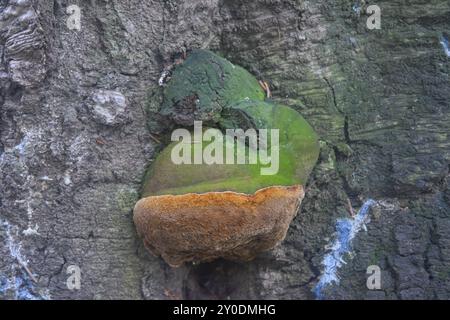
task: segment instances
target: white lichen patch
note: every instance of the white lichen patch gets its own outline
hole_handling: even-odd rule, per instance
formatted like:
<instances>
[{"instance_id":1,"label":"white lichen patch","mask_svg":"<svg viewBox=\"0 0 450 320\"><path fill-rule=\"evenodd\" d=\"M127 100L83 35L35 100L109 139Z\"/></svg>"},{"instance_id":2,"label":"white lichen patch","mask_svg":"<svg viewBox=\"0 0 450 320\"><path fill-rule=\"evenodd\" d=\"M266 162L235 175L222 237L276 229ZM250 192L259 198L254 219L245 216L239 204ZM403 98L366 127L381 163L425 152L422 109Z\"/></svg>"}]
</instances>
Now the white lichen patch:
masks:
<instances>
[{"instance_id":1,"label":"white lichen patch","mask_svg":"<svg viewBox=\"0 0 450 320\"><path fill-rule=\"evenodd\" d=\"M99 123L105 125L115 125L122 124L128 121L129 117L127 101L124 95L118 91L106 90L96 90L91 96L88 102L88 108L94 120Z\"/></svg>"},{"instance_id":2,"label":"white lichen patch","mask_svg":"<svg viewBox=\"0 0 450 320\"><path fill-rule=\"evenodd\" d=\"M164 70L161 74L159 79L158 81L158 85L160 86L164 86L169 75L170 75L170 71L168 70Z\"/></svg>"},{"instance_id":3,"label":"white lichen patch","mask_svg":"<svg viewBox=\"0 0 450 320\"><path fill-rule=\"evenodd\" d=\"M64 184L67 186L71 184L72 182L71 178L70 173L66 171L63 178Z\"/></svg>"},{"instance_id":4,"label":"white lichen patch","mask_svg":"<svg viewBox=\"0 0 450 320\"><path fill-rule=\"evenodd\" d=\"M334 283L339 285L340 279L338 274L338 270L347 263L344 259L345 256L352 253L352 241L361 229L367 230L365 226L370 220L368 215L370 208L376 204L375 200L369 199L363 205L356 215L352 218L342 218L337 220L336 227L336 239L330 244L326 248L332 251L325 255L322 262L324 269L319 281L313 290L318 299L323 299L324 295L323 290L328 286Z\"/></svg>"},{"instance_id":5,"label":"white lichen patch","mask_svg":"<svg viewBox=\"0 0 450 320\"><path fill-rule=\"evenodd\" d=\"M51 299L48 290L39 291L35 286L36 275L31 272L28 260L23 253L22 242L18 240L19 236L19 228L10 224L8 221L0 218L0 234L3 234L4 243L2 243L5 247L9 256L13 262L10 266L10 276L0 275L0 298L4 295L5 297L8 293L12 293L15 299L20 300L43 300Z\"/></svg>"},{"instance_id":6,"label":"white lichen patch","mask_svg":"<svg viewBox=\"0 0 450 320\"><path fill-rule=\"evenodd\" d=\"M74 138L68 149L69 153L69 158L71 162L75 164L78 163L83 162L88 155L90 150L89 146L90 144L90 140L89 135L85 132L83 132Z\"/></svg>"},{"instance_id":7,"label":"white lichen patch","mask_svg":"<svg viewBox=\"0 0 450 320\"><path fill-rule=\"evenodd\" d=\"M440 43L442 46L446 55L448 56L446 57L450 57L450 53L449 40L445 37L443 35L440 39Z\"/></svg>"},{"instance_id":8,"label":"white lichen patch","mask_svg":"<svg viewBox=\"0 0 450 320\"><path fill-rule=\"evenodd\" d=\"M5 151L0 160L3 161L6 155L8 157L12 157L17 160L15 162L21 176L25 178L25 182L22 187L29 192L26 198L15 200L15 204L19 204L26 211L28 225L26 230L22 231L24 235L39 235L38 230L39 228L37 224L33 223L33 214L34 216L33 201L39 201L41 196L40 193L34 191L37 185L37 182L45 183L51 180L47 175L36 179L30 172L27 162L28 158L32 156L36 149L45 147L45 143L42 139L43 134L40 129L31 128L24 130L22 139L18 144L11 148L5 148ZM0 166L3 164L0 161Z\"/></svg>"}]
</instances>

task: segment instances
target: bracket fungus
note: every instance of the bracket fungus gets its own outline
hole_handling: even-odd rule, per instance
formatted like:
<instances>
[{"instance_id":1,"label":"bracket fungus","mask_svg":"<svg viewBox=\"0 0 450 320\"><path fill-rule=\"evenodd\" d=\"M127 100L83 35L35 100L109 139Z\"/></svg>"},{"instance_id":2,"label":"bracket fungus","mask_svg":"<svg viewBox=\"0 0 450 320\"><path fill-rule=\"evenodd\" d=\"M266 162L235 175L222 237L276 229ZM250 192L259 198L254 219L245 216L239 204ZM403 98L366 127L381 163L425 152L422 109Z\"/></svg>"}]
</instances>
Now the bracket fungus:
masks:
<instances>
[{"instance_id":1,"label":"bracket fungus","mask_svg":"<svg viewBox=\"0 0 450 320\"><path fill-rule=\"evenodd\" d=\"M317 135L303 117L293 109L265 99L265 94L256 79L244 69L206 50L194 50L182 64L176 67L164 91L161 113L176 124L194 132L194 139L173 142L163 149L149 168L144 180L142 197L134 207L134 221L139 235L143 238L145 246L154 254L160 256L171 266L178 266L188 261L197 262L209 261L219 258L248 261L252 259L259 253L273 248L283 240L304 196L304 186L318 158L319 148ZM257 141L264 141L266 155L265 160L260 153L261 145L252 144L249 136L242 139L227 136L218 144L220 133L239 128L243 132L258 131ZM244 161L237 162L195 161L195 151L216 156L219 154L234 160L241 154ZM172 158L176 148L179 152L180 145L195 150L183 155L193 162L175 163ZM203 121L211 128L200 132L200 141L195 139L195 121ZM278 162L274 171L264 174L271 164L266 159L273 160L275 154ZM276 130L277 135L262 139L263 130ZM210 133L210 139L205 139L206 132ZM216 148L211 152L213 143Z\"/></svg>"}]
</instances>

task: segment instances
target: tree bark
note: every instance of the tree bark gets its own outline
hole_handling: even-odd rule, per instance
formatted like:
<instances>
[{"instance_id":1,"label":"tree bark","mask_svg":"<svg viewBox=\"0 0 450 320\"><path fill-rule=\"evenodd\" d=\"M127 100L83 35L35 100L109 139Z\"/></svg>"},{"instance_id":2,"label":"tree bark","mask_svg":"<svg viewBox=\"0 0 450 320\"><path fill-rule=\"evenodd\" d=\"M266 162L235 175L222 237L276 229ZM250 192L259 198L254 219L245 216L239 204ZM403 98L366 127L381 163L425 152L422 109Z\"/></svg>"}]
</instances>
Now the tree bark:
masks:
<instances>
[{"instance_id":1,"label":"tree bark","mask_svg":"<svg viewBox=\"0 0 450 320\"><path fill-rule=\"evenodd\" d=\"M365 1L245 0L182 1L178 0L89 0L20 1L0 0L0 220L0 299L212 299L216 298L311 299L324 267L322 261L335 237L337 218L350 218L367 199L374 199L367 231L361 230L353 240L352 253L344 256L345 264L338 271L340 282L327 285L323 296L330 299L449 299L450 284L450 137L450 60L444 48L450 29L450 3L446 1L376 1L381 10L381 30L368 30ZM297 109L321 136L321 157L310 179L303 204L283 243L249 263L221 261L173 268L146 252L132 222L132 209L137 199L144 172L160 146L148 128L148 111L157 105L157 96L153 96L163 69L191 48L204 48L217 52L269 84L274 100ZM367 289L367 266L378 265L382 271L381 290ZM68 289L68 266L78 266L81 271L81 289ZM69 5L80 6L81 30L68 28Z\"/></svg>"}]
</instances>

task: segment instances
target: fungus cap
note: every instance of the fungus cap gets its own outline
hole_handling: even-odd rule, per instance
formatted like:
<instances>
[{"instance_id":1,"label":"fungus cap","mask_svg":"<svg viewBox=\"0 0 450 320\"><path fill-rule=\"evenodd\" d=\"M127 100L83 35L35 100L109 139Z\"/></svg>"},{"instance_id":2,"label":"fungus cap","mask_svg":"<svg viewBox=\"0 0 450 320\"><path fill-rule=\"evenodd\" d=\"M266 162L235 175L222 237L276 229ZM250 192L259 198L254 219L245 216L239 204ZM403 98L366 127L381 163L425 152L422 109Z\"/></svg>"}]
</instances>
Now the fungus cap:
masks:
<instances>
[{"instance_id":1,"label":"fungus cap","mask_svg":"<svg viewBox=\"0 0 450 320\"><path fill-rule=\"evenodd\" d=\"M211 192L200 194L191 193L182 195L166 195L146 197L138 201L134 210L134 221L137 227L138 233L144 240L145 246L154 254L163 258L170 266L179 266L185 262L192 261L210 261L220 257L232 260L251 260L259 253L273 248L284 239L290 223L294 217L305 193L301 185L286 187L270 187L259 190L251 195L233 192Z\"/></svg>"}]
</instances>

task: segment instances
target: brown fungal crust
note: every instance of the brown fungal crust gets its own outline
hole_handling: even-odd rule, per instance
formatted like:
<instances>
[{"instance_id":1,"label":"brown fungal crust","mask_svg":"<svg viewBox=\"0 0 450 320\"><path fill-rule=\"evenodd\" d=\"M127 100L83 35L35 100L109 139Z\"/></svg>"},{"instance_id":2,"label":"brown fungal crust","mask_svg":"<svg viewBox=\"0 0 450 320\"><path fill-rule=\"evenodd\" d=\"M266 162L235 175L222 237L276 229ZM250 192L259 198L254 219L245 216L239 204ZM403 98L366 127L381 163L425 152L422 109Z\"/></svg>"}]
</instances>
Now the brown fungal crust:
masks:
<instances>
[{"instance_id":1,"label":"brown fungal crust","mask_svg":"<svg viewBox=\"0 0 450 320\"><path fill-rule=\"evenodd\" d=\"M275 186L261 189L250 195L233 192L211 192L200 194L149 196L138 201L134 209L134 221L140 236L144 238L145 245L154 254L160 256L171 266L179 266L187 261L201 262L213 260L220 257L232 260L251 260L259 253L273 248L284 239L290 223L295 216L298 208L304 196L304 188L300 185L284 187Z\"/></svg>"}]
</instances>

